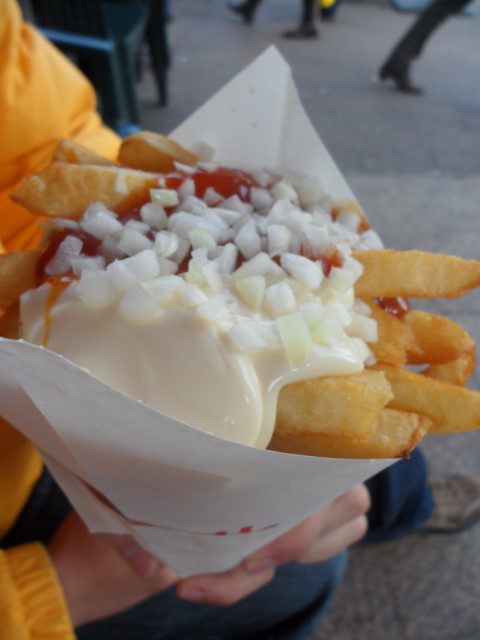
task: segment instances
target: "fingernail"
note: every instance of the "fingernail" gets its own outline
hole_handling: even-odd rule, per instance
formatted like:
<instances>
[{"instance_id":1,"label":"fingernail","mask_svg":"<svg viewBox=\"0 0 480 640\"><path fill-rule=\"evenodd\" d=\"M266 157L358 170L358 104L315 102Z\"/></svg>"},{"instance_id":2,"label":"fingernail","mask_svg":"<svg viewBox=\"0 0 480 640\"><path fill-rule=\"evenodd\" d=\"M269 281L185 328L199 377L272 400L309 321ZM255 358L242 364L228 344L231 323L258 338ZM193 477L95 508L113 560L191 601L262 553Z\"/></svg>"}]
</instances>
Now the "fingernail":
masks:
<instances>
[{"instance_id":1,"label":"fingernail","mask_svg":"<svg viewBox=\"0 0 480 640\"><path fill-rule=\"evenodd\" d=\"M156 558L138 546L132 546L124 551L123 555L125 559L134 572L140 577L145 578L151 577L159 567L159 564Z\"/></svg>"},{"instance_id":2,"label":"fingernail","mask_svg":"<svg viewBox=\"0 0 480 640\"><path fill-rule=\"evenodd\" d=\"M180 597L183 599L194 602L201 602L205 599L205 595L204 591L198 588L192 587L183 587L180 591Z\"/></svg>"},{"instance_id":3,"label":"fingernail","mask_svg":"<svg viewBox=\"0 0 480 640\"><path fill-rule=\"evenodd\" d=\"M273 558L267 557L262 557L258 558L251 558L247 560L244 565L246 573L250 574L254 574L261 573L270 569L274 568L275 564L276 564Z\"/></svg>"}]
</instances>

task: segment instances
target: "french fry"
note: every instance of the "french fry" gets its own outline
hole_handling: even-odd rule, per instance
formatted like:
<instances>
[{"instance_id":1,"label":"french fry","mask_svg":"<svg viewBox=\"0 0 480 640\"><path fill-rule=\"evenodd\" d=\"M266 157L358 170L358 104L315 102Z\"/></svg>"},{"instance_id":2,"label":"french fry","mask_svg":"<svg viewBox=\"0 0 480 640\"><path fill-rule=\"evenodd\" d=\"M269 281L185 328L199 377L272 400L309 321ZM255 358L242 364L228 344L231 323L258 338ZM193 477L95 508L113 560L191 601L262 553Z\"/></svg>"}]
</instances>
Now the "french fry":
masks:
<instances>
[{"instance_id":1,"label":"french fry","mask_svg":"<svg viewBox=\"0 0 480 640\"><path fill-rule=\"evenodd\" d=\"M20 335L20 318L19 303L17 302L9 306L0 317L0 337L12 339L19 339Z\"/></svg>"},{"instance_id":2,"label":"french fry","mask_svg":"<svg viewBox=\"0 0 480 640\"><path fill-rule=\"evenodd\" d=\"M126 137L122 143L119 154L119 160L122 165L136 169L165 173L173 170L175 161L188 165L194 165L198 161L198 157L168 138L159 134L148 132L143 132Z\"/></svg>"},{"instance_id":3,"label":"french fry","mask_svg":"<svg viewBox=\"0 0 480 640\"><path fill-rule=\"evenodd\" d=\"M473 373L475 366L475 350L462 354L456 359L446 363L437 365L432 365L422 372L422 375L438 380L460 386L465 386Z\"/></svg>"},{"instance_id":4,"label":"french fry","mask_svg":"<svg viewBox=\"0 0 480 640\"><path fill-rule=\"evenodd\" d=\"M350 211L355 213L359 217L360 221L359 232L364 232L371 228L370 224L364 212L356 202L352 200L347 201L334 203L332 211L332 218L335 220L342 212L346 211Z\"/></svg>"},{"instance_id":5,"label":"french fry","mask_svg":"<svg viewBox=\"0 0 480 640\"><path fill-rule=\"evenodd\" d=\"M383 371L392 388L394 396L387 407L391 408L425 415L432 420L431 434L454 434L474 430L480 428L480 394L443 381L437 380L396 367L385 365L377 365L375 369Z\"/></svg>"},{"instance_id":6,"label":"french fry","mask_svg":"<svg viewBox=\"0 0 480 640\"><path fill-rule=\"evenodd\" d=\"M408 353L408 364L443 364L459 358L460 355L471 352L475 353L475 342L467 332L457 324L445 317L421 311L411 311L402 318L402 323L411 329L414 337L414 343L416 348Z\"/></svg>"},{"instance_id":7,"label":"french fry","mask_svg":"<svg viewBox=\"0 0 480 640\"><path fill-rule=\"evenodd\" d=\"M415 250L402 252L390 250L376 250L374 251L354 252L353 257L364 266L364 272L355 285L355 294L360 297L368 298L404 296L414 298L454 298L465 294L480 285L480 262L462 259L458 257L429 253Z\"/></svg>"},{"instance_id":8,"label":"french fry","mask_svg":"<svg viewBox=\"0 0 480 640\"><path fill-rule=\"evenodd\" d=\"M12 253L0 255L0 306L5 308L16 302L21 294L35 286L36 282L36 269L39 253L37 252L18 251Z\"/></svg>"},{"instance_id":9,"label":"french fry","mask_svg":"<svg viewBox=\"0 0 480 640\"><path fill-rule=\"evenodd\" d=\"M72 140L64 139L59 142L54 154L53 161L58 162L63 162L71 164L82 164L102 166L114 166L113 162L106 158Z\"/></svg>"},{"instance_id":10,"label":"french fry","mask_svg":"<svg viewBox=\"0 0 480 640\"><path fill-rule=\"evenodd\" d=\"M11 194L11 198L34 214L43 216L79 219L92 202L100 202L113 211L120 212L133 208L146 199L150 188L158 187L158 175L123 168L60 163L56 162L50 165L37 174L25 179Z\"/></svg>"},{"instance_id":11,"label":"french fry","mask_svg":"<svg viewBox=\"0 0 480 640\"><path fill-rule=\"evenodd\" d=\"M422 438L427 435L432 423L426 416L390 409L383 409L372 435L364 439L307 432L306 433L278 435L275 433L269 446L272 450L288 453L335 458L400 458L407 457Z\"/></svg>"},{"instance_id":12,"label":"french fry","mask_svg":"<svg viewBox=\"0 0 480 640\"><path fill-rule=\"evenodd\" d=\"M397 366L403 366L407 361L407 352L414 352L416 348L413 333L409 326L404 324L396 317L386 312L371 301L366 301L372 311L371 318L377 322L378 334L378 339L376 343L368 344L371 350L378 361Z\"/></svg>"},{"instance_id":13,"label":"french fry","mask_svg":"<svg viewBox=\"0 0 480 640\"><path fill-rule=\"evenodd\" d=\"M381 411L392 398L392 392L384 376L379 371L365 371L348 376L329 376L300 382L285 386L279 393L275 434L279 436L297 434L306 432L366 438L372 434Z\"/></svg>"}]
</instances>

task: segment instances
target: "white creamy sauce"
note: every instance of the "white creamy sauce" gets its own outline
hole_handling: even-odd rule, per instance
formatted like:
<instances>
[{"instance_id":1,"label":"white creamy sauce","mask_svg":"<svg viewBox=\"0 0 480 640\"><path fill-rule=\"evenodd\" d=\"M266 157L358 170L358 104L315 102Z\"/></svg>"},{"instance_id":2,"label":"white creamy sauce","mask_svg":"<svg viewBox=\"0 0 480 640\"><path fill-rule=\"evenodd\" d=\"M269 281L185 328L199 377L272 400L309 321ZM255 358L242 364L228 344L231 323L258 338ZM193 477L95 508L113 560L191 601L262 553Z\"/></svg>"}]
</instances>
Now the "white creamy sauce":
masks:
<instances>
[{"instance_id":1,"label":"white creamy sauce","mask_svg":"<svg viewBox=\"0 0 480 640\"><path fill-rule=\"evenodd\" d=\"M308 361L297 368L291 368L280 350L251 354L243 353L230 344L213 323L195 315L194 311L175 307L154 322L133 326L113 309L95 309L84 304L68 288L51 308L51 326L48 348L88 371L99 380L170 417L217 436L237 443L264 448L268 445L274 429L278 391L286 384L323 375L351 374L363 370L363 362L347 337L340 343L327 347L315 346ZM50 285L46 284L23 295L21 300L22 338L34 344L41 345L45 335L45 311Z\"/></svg>"}]
</instances>

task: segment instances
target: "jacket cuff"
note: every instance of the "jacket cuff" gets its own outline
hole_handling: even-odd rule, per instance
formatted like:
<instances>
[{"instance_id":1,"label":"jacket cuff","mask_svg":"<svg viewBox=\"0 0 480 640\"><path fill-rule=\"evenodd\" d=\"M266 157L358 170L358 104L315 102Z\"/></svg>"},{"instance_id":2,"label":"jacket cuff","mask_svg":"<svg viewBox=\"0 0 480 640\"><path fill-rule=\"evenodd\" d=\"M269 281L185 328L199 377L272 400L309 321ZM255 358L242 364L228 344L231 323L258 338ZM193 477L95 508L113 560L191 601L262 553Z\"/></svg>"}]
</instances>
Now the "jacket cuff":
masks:
<instances>
[{"instance_id":1,"label":"jacket cuff","mask_svg":"<svg viewBox=\"0 0 480 640\"><path fill-rule=\"evenodd\" d=\"M75 635L69 617L66 602L56 574L45 547L38 543L31 543L13 548L0 554L0 573L3 563L7 571L15 589L20 610L31 640L75 640Z\"/></svg>"}]
</instances>

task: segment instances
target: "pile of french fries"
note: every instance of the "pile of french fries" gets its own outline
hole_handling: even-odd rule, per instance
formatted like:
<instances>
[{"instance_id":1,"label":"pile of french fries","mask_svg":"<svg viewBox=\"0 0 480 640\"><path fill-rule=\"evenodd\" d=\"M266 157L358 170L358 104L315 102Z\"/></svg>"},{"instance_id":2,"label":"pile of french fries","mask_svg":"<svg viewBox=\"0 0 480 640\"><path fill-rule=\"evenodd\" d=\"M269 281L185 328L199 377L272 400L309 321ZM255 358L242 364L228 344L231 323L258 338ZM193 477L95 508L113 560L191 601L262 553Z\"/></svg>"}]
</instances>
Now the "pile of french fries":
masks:
<instances>
[{"instance_id":1,"label":"pile of french fries","mask_svg":"<svg viewBox=\"0 0 480 640\"><path fill-rule=\"evenodd\" d=\"M480 394L464 388L475 366L475 342L459 325L444 317L421 311L409 311L398 317L383 310L374 301L379 298L456 298L480 286L480 262L419 251L372 250L353 254L365 269L355 288L355 295L368 304L378 325L378 341L370 346L377 361L375 365L353 375L318 378L286 386L279 394L276 428L269 448L283 452L342 458L391 458L407 456L426 434L453 434L480 428ZM197 162L196 156L165 137L151 133L140 133L124 140L116 164L70 141L59 143L53 163L37 174L25 179L12 194L13 200L38 216L79 219L91 202L102 202L111 210L121 213L146 200L150 188L157 186L160 175L173 170L175 161L191 165ZM36 264L41 252L17 252L0 256L0 302L3 312L0 322L0 336L17 338L19 334L18 300L22 293L36 286ZM362 211L356 207L364 231L370 226ZM346 206L352 211L353 202L335 207L338 215Z\"/></svg>"}]
</instances>

